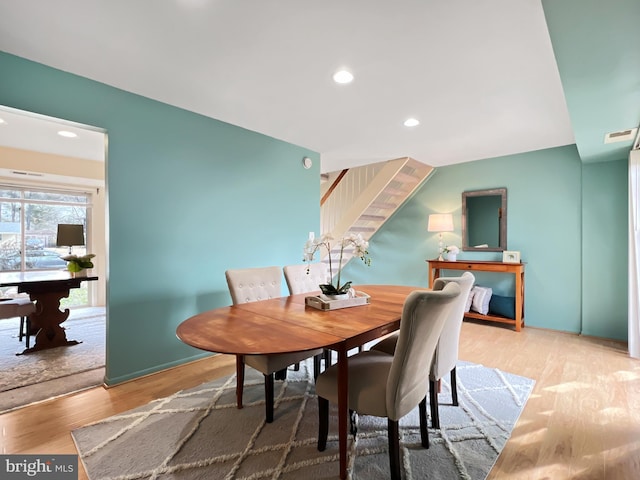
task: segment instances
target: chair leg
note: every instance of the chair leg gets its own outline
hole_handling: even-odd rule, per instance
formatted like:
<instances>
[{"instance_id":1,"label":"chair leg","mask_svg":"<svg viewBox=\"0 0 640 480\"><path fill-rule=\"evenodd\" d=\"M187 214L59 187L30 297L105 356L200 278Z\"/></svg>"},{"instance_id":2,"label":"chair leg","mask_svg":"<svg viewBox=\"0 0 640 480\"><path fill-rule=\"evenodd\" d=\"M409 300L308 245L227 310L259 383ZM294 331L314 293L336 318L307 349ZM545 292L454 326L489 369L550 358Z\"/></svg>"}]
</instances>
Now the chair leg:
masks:
<instances>
[{"instance_id":1,"label":"chair leg","mask_svg":"<svg viewBox=\"0 0 640 480\"><path fill-rule=\"evenodd\" d=\"M456 367L455 367L451 370L450 374L451 382L452 402L454 406L459 406L458 399L457 384L457 380Z\"/></svg>"},{"instance_id":2,"label":"chair leg","mask_svg":"<svg viewBox=\"0 0 640 480\"><path fill-rule=\"evenodd\" d=\"M426 405L427 401L425 396L419 404L419 417L420 423L421 445L428 450L429 446L429 441L427 419L427 412Z\"/></svg>"},{"instance_id":3,"label":"chair leg","mask_svg":"<svg viewBox=\"0 0 640 480\"><path fill-rule=\"evenodd\" d=\"M323 354L325 365L325 369L329 368L331 365L331 350L329 349L324 349Z\"/></svg>"},{"instance_id":4,"label":"chair leg","mask_svg":"<svg viewBox=\"0 0 640 480\"><path fill-rule=\"evenodd\" d=\"M321 397L318 397L319 426L318 435L318 442L317 447L318 451L324 451L326 448L327 439L328 435L329 421L329 401Z\"/></svg>"},{"instance_id":5,"label":"chair leg","mask_svg":"<svg viewBox=\"0 0 640 480\"><path fill-rule=\"evenodd\" d=\"M399 425L398 421L388 419L388 431L389 451L390 471L392 480L401 480L400 450L399 439Z\"/></svg>"},{"instance_id":6,"label":"chair leg","mask_svg":"<svg viewBox=\"0 0 640 480\"><path fill-rule=\"evenodd\" d=\"M350 409L349 411L350 429L351 433L355 439L357 433L357 412L354 412L356 411Z\"/></svg>"},{"instance_id":7,"label":"chair leg","mask_svg":"<svg viewBox=\"0 0 640 480\"><path fill-rule=\"evenodd\" d=\"M314 376L314 382L318 377L320 373L321 367L322 354L317 354L319 355L314 356L313 360Z\"/></svg>"},{"instance_id":8,"label":"chair leg","mask_svg":"<svg viewBox=\"0 0 640 480\"><path fill-rule=\"evenodd\" d=\"M272 423L274 415L274 374L264 374L265 384L265 411L266 423Z\"/></svg>"},{"instance_id":9,"label":"chair leg","mask_svg":"<svg viewBox=\"0 0 640 480\"><path fill-rule=\"evenodd\" d=\"M431 414L432 420L432 427L435 429L439 429L440 427L438 407L438 402L437 381L429 380L430 407Z\"/></svg>"},{"instance_id":10,"label":"chair leg","mask_svg":"<svg viewBox=\"0 0 640 480\"><path fill-rule=\"evenodd\" d=\"M236 355L236 394L237 408L242 410L243 406L243 388L245 368L244 359L243 355Z\"/></svg>"},{"instance_id":11,"label":"chair leg","mask_svg":"<svg viewBox=\"0 0 640 480\"><path fill-rule=\"evenodd\" d=\"M19 341L21 342L25 334L25 317L23 316L20 317L19 336Z\"/></svg>"},{"instance_id":12,"label":"chair leg","mask_svg":"<svg viewBox=\"0 0 640 480\"><path fill-rule=\"evenodd\" d=\"M275 372L275 379L283 381L286 380L287 373L287 369L285 368L281 370Z\"/></svg>"},{"instance_id":13,"label":"chair leg","mask_svg":"<svg viewBox=\"0 0 640 480\"><path fill-rule=\"evenodd\" d=\"M24 334L25 338L25 345L27 349L30 347L31 326L30 318L27 315L25 323L26 325L26 329Z\"/></svg>"},{"instance_id":14,"label":"chair leg","mask_svg":"<svg viewBox=\"0 0 640 480\"><path fill-rule=\"evenodd\" d=\"M296 362L294 365L294 371L298 371L300 370L300 366L299 362Z\"/></svg>"}]
</instances>

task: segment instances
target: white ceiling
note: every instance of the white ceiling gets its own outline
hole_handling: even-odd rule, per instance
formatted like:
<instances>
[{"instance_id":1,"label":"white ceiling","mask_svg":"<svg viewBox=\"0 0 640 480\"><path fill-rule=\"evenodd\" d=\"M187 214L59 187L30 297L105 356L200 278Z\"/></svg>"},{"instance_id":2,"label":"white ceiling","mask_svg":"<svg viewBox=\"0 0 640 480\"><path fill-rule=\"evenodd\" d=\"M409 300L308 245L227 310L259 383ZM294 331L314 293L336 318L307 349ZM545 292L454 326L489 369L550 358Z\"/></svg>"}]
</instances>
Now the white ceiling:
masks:
<instances>
[{"instance_id":1,"label":"white ceiling","mask_svg":"<svg viewBox=\"0 0 640 480\"><path fill-rule=\"evenodd\" d=\"M540 0L397 0L393 2L378 0L252 0L112 0L105 2L78 0L0 2L0 49L17 55L314 150L321 154L323 172L406 156L435 166L439 166L571 144L574 137ZM331 78L335 71L346 66L356 77L351 85L336 85ZM403 121L412 115L422 122L415 128L403 127Z\"/></svg>"},{"instance_id":2,"label":"white ceiling","mask_svg":"<svg viewBox=\"0 0 640 480\"><path fill-rule=\"evenodd\" d=\"M104 132L98 129L28 112L24 112L6 107L0 107L0 145L10 147L52 154L98 161L104 161L105 155L105 139ZM73 138L59 136L58 131L68 131L76 133L77 137Z\"/></svg>"}]
</instances>

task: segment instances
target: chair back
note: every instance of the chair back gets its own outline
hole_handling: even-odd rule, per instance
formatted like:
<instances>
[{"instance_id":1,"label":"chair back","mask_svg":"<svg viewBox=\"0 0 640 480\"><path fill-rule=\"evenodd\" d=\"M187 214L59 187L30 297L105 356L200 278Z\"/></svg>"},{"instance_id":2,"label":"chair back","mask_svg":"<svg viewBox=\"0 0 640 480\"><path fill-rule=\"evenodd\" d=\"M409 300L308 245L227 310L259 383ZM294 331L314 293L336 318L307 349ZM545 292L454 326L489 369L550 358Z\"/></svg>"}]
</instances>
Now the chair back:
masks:
<instances>
[{"instance_id":1,"label":"chair back","mask_svg":"<svg viewBox=\"0 0 640 480\"><path fill-rule=\"evenodd\" d=\"M320 290L319 285L329 283L330 281L328 270L326 264L320 263L310 263L312 264L290 265L283 267L284 276L291 295L305 293Z\"/></svg>"},{"instance_id":2,"label":"chair back","mask_svg":"<svg viewBox=\"0 0 640 480\"><path fill-rule=\"evenodd\" d=\"M281 297L282 274L279 267L268 267L241 269L227 270L225 274L230 294L234 305L273 298Z\"/></svg>"},{"instance_id":3,"label":"chair back","mask_svg":"<svg viewBox=\"0 0 640 480\"><path fill-rule=\"evenodd\" d=\"M397 343L387 382L386 403L388 418L398 420L408 413L425 398L428 387L428 374L438 339L455 300L460 296L459 284L451 282L438 291L415 291L408 295L404 303Z\"/></svg>"},{"instance_id":4,"label":"chair back","mask_svg":"<svg viewBox=\"0 0 640 480\"><path fill-rule=\"evenodd\" d=\"M475 276L469 272L464 272L460 277L441 277L435 280L433 290L441 290L448 284L454 282L460 286L460 295L455 301L437 344L433 362L431 366L430 375L431 380L438 380L453 370L457 363L459 351L459 338L465 310L466 303L471 290L475 281Z\"/></svg>"}]
</instances>

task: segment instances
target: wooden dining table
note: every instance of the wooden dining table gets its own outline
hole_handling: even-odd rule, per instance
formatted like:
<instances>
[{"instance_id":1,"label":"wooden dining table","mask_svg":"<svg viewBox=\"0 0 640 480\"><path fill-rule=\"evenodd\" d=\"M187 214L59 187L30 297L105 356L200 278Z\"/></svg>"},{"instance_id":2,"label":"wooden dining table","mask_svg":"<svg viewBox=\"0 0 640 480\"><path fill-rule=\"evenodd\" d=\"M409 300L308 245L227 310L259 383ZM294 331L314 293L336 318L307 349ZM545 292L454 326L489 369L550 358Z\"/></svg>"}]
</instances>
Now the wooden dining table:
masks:
<instances>
[{"instance_id":1,"label":"wooden dining table","mask_svg":"<svg viewBox=\"0 0 640 480\"><path fill-rule=\"evenodd\" d=\"M339 439L340 479L347 478L348 453L347 444L349 414L348 407L348 383L347 352L398 329L405 297L413 290L425 290L425 287L381 285L361 285L354 288L370 296L368 304L333 310L321 310L305 305L305 297L316 295L320 292L301 294L223 307L201 313L186 320L179 325L176 332L179 339L189 345L206 351L238 355L273 354L315 350L319 348L327 348L337 352L338 383L338 431Z\"/></svg>"},{"instance_id":2,"label":"wooden dining table","mask_svg":"<svg viewBox=\"0 0 640 480\"><path fill-rule=\"evenodd\" d=\"M18 292L27 293L32 301L36 303L36 311L29 316L31 330L35 335L35 341L33 347L24 350L21 354L26 354L55 347L75 345L81 342L74 340L68 340L64 328L60 325L69 317L70 309L60 310L60 300L69 296L70 289L79 288L82 281L94 281L99 279L95 276L84 276L74 275L65 270L50 271L16 272L0 272L0 287L17 287Z\"/></svg>"}]
</instances>

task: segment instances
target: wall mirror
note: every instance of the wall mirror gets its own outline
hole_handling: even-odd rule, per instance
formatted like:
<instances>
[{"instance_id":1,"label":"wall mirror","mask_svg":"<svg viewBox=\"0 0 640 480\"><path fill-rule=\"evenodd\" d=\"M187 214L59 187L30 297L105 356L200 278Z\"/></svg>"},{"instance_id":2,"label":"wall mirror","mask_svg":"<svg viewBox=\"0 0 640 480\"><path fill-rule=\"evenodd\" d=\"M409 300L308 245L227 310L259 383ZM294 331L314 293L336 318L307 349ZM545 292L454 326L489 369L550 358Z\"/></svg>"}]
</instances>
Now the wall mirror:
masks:
<instances>
[{"instance_id":1,"label":"wall mirror","mask_svg":"<svg viewBox=\"0 0 640 480\"><path fill-rule=\"evenodd\" d=\"M503 251L507 249L506 233L507 229L507 201L506 188L462 192L462 242L464 251Z\"/></svg>"}]
</instances>

